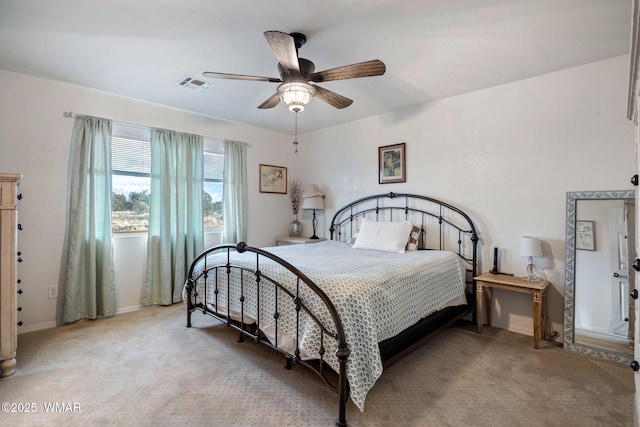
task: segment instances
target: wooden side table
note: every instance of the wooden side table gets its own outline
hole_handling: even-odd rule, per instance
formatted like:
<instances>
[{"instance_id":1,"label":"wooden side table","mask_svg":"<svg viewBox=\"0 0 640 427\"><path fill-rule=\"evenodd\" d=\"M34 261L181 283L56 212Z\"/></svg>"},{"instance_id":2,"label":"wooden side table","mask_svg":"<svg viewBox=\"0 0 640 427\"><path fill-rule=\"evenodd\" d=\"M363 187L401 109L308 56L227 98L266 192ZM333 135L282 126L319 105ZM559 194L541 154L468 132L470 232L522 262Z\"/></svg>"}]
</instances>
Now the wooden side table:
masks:
<instances>
[{"instance_id":1,"label":"wooden side table","mask_svg":"<svg viewBox=\"0 0 640 427\"><path fill-rule=\"evenodd\" d=\"M496 288L532 294L533 303L534 348L539 349L539 338L545 338L546 300L546 292L550 282L545 280L529 281L524 278L506 275L486 273L476 277L476 301L477 325L479 334L483 334L483 320L484 294L486 294L487 304L487 325L491 326L491 301L492 289Z\"/></svg>"}]
</instances>

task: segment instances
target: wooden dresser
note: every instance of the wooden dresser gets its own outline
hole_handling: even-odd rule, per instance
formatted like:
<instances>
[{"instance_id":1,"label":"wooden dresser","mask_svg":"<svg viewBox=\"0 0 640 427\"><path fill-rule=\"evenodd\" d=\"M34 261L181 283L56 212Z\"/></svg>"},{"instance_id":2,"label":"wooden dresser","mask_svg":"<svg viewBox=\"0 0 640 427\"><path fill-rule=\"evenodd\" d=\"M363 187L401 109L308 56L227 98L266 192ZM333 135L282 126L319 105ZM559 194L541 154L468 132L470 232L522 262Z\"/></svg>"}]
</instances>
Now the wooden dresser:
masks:
<instances>
[{"instance_id":1,"label":"wooden dresser","mask_svg":"<svg viewBox=\"0 0 640 427\"><path fill-rule=\"evenodd\" d=\"M21 178L21 174L0 173L0 379L14 374L16 362L17 338L17 293L16 284L17 246L17 187Z\"/></svg>"}]
</instances>

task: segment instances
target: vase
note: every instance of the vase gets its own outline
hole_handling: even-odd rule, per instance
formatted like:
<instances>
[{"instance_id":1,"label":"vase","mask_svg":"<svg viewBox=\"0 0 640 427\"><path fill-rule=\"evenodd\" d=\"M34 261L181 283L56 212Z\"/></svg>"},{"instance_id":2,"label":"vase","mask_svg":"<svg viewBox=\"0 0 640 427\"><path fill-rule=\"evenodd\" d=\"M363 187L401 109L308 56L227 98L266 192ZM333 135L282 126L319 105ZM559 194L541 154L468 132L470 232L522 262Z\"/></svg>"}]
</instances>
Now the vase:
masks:
<instances>
[{"instance_id":1,"label":"vase","mask_svg":"<svg viewBox=\"0 0 640 427\"><path fill-rule=\"evenodd\" d=\"M302 233L302 225L298 220L297 218L298 216L296 212L293 217L293 221L290 223L289 230L289 236L292 237L300 237Z\"/></svg>"}]
</instances>

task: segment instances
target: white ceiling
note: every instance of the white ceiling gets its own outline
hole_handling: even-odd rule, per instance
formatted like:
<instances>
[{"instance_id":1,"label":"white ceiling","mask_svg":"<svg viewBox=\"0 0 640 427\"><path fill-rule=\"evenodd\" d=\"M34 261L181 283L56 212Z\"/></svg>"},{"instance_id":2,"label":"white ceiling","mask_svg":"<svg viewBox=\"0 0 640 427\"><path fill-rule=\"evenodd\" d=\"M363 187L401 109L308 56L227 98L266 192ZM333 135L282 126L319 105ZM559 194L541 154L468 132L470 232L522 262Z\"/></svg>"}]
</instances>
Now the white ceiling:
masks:
<instances>
[{"instance_id":1,"label":"white ceiling","mask_svg":"<svg viewBox=\"0 0 640 427\"><path fill-rule=\"evenodd\" d=\"M0 0L0 69L93 88L209 116L293 134L293 114L281 105L267 111L256 108L276 91L276 83L204 79L203 71L278 77L277 62L262 32L269 30L305 33L308 41L300 50L300 56L314 61L317 71L380 58L388 67L384 76L322 83L324 87L354 100L351 106L339 111L316 98L299 116L300 133L568 68L629 53L632 0L268 0L91 0ZM200 92L175 85L185 75L215 83L212 88Z\"/></svg>"}]
</instances>

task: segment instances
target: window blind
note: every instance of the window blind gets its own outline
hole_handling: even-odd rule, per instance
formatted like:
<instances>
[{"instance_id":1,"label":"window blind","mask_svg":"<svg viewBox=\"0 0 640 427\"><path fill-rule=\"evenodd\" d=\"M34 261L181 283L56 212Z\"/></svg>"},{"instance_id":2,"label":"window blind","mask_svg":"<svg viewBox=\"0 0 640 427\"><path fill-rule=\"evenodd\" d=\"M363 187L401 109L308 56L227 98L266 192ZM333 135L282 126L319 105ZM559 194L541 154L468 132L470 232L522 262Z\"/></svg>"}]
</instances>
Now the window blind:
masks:
<instances>
[{"instance_id":1,"label":"window blind","mask_svg":"<svg viewBox=\"0 0 640 427\"><path fill-rule=\"evenodd\" d=\"M146 141L120 137L112 136L112 171L119 173L125 173L150 175L151 171L151 158L150 141Z\"/></svg>"},{"instance_id":2,"label":"window blind","mask_svg":"<svg viewBox=\"0 0 640 427\"><path fill-rule=\"evenodd\" d=\"M224 155L205 151L203 160L204 168L204 179L207 180L222 181L223 175Z\"/></svg>"},{"instance_id":3,"label":"window blind","mask_svg":"<svg viewBox=\"0 0 640 427\"><path fill-rule=\"evenodd\" d=\"M151 172L151 162L150 133L149 129L136 126L118 123L114 123L112 142L112 169L114 173L129 175L144 175L149 176ZM206 148L203 154L204 179L208 181L217 181L222 182L223 176L224 156L225 155Z\"/></svg>"}]
</instances>

